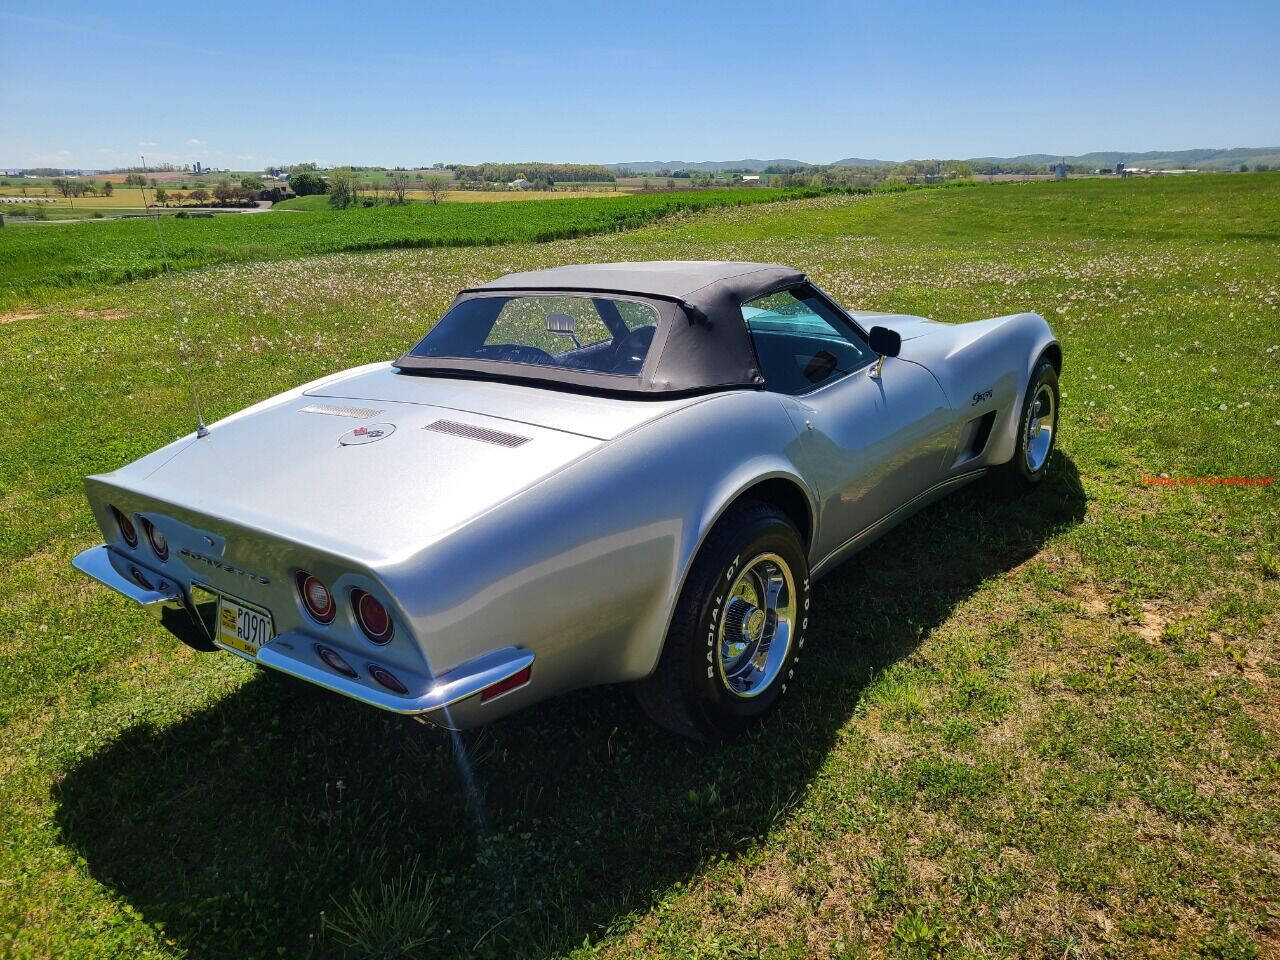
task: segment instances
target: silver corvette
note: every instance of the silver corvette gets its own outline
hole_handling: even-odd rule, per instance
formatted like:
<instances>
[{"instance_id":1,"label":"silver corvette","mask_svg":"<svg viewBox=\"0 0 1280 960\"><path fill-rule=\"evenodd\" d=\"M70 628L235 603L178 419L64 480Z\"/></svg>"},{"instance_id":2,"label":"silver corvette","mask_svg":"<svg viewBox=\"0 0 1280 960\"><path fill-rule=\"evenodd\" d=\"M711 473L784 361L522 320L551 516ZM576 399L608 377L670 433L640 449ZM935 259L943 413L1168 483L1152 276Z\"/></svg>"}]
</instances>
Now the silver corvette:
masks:
<instances>
[{"instance_id":1,"label":"silver corvette","mask_svg":"<svg viewBox=\"0 0 1280 960\"><path fill-rule=\"evenodd\" d=\"M574 687L628 681L653 719L688 736L715 738L735 734L795 688L811 610L811 583L913 512L989 472L1011 488L1033 487L1044 476L1056 441L1062 351L1045 320L1030 312L950 326L911 316L845 311L802 273L784 266L725 262L652 262L575 266L515 274L463 291L425 337L395 362L367 365L309 383L241 411L109 474L87 478L86 494L106 541L74 559L79 570L159 614L162 625L196 649L220 649L387 711L427 716L451 728L475 726Z\"/></svg>"}]
</instances>

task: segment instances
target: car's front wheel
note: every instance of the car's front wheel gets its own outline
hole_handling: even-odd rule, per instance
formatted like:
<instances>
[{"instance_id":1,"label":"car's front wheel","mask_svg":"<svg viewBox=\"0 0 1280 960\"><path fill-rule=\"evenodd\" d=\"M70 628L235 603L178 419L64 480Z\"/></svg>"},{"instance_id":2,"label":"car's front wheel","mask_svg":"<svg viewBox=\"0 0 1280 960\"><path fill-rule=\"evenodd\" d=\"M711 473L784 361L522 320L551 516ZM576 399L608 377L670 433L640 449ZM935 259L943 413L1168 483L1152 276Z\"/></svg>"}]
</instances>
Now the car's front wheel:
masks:
<instances>
[{"instance_id":1,"label":"car's front wheel","mask_svg":"<svg viewBox=\"0 0 1280 960\"><path fill-rule=\"evenodd\" d=\"M1048 359L1041 359L1030 378L1021 411L1014 457L1003 469L1001 479L1006 490L1012 494L1033 488L1044 478L1057 440L1060 400L1057 370Z\"/></svg>"},{"instance_id":2,"label":"car's front wheel","mask_svg":"<svg viewBox=\"0 0 1280 960\"><path fill-rule=\"evenodd\" d=\"M695 559L680 596L656 672L637 686L639 703L656 722L680 734L710 741L734 736L770 710L795 681L795 673L808 624L810 599L808 566L800 534L787 516L771 505L752 501L733 506L716 524Z\"/></svg>"}]
</instances>

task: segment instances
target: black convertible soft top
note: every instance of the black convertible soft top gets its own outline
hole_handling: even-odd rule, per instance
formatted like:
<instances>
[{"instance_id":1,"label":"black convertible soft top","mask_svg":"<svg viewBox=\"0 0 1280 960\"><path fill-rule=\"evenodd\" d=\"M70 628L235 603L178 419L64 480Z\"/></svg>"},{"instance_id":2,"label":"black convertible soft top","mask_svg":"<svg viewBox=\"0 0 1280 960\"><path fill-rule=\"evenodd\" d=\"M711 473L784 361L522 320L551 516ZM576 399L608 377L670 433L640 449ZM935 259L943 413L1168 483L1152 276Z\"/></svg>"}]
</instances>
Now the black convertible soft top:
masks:
<instances>
[{"instance_id":1,"label":"black convertible soft top","mask_svg":"<svg viewBox=\"0 0 1280 960\"><path fill-rule=\"evenodd\" d=\"M654 261L577 265L510 274L480 286L460 291L451 308L466 300L485 297L556 293L626 297L651 302L661 318L640 376L622 376L531 364L468 358L427 357L408 352L395 363L403 373L540 382L572 389L657 397L741 387L759 388L764 382L740 308L743 302L807 282L804 273L781 265L723 261Z\"/></svg>"}]
</instances>

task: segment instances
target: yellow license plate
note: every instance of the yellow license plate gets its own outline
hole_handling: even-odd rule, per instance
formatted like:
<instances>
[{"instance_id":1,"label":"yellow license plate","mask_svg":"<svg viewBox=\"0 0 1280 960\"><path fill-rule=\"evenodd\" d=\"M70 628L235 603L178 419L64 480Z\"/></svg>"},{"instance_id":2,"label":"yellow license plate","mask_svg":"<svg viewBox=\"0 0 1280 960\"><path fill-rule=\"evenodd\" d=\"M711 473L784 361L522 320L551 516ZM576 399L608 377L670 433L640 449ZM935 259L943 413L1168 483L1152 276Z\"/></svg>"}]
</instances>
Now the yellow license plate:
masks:
<instances>
[{"instance_id":1,"label":"yellow license plate","mask_svg":"<svg viewBox=\"0 0 1280 960\"><path fill-rule=\"evenodd\" d=\"M256 657L259 648L274 638L272 620L268 612L224 595L220 597L217 618L217 642L251 657Z\"/></svg>"}]
</instances>

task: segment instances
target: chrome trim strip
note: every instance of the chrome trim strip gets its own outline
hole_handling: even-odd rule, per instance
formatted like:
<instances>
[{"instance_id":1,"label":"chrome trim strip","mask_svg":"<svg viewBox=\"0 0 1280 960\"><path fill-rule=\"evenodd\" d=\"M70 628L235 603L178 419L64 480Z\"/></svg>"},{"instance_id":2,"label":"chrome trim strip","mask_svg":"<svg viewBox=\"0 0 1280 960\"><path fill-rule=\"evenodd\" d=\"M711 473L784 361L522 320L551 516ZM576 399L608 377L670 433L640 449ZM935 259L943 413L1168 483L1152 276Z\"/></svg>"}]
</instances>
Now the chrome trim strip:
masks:
<instances>
[{"instance_id":1,"label":"chrome trim strip","mask_svg":"<svg viewBox=\"0 0 1280 960\"><path fill-rule=\"evenodd\" d=\"M71 561L74 567L93 579L141 605L146 606L168 602L181 602L183 594L181 588L169 578L156 573L143 565L112 550L107 545L103 544L83 550ZM134 568L148 581L154 584L154 589L148 589L125 574L130 568Z\"/></svg>"},{"instance_id":2,"label":"chrome trim strip","mask_svg":"<svg viewBox=\"0 0 1280 960\"><path fill-rule=\"evenodd\" d=\"M858 549L864 541L871 539L924 506L941 494L955 487L964 485L988 473L988 468L983 467L941 481L931 486L880 519L869 525L831 551L811 568L811 576L816 577L825 572L825 568Z\"/></svg>"},{"instance_id":3,"label":"chrome trim strip","mask_svg":"<svg viewBox=\"0 0 1280 960\"><path fill-rule=\"evenodd\" d=\"M383 413L382 409L353 406L334 405L319 403L312 403L298 409L300 413L308 413L360 419L371 419Z\"/></svg>"},{"instance_id":4,"label":"chrome trim strip","mask_svg":"<svg viewBox=\"0 0 1280 960\"><path fill-rule=\"evenodd\" d=\"M441 709L478 694L487 687L509 678L532 664L535 658L532 652L524 648L506 647L490 652L466 662L434 678L426 689L416 695L400 696L346 677L327 668L295 657L295 651L304 650L309 658L316 640L302 631L291 631L276 637L258 651L257 662L377 708L400 714L419 714ZM389 669L403 677L392 665ZM337 648L340 653L346 653L345 648Z\"/></svg>"}]
</instances>

